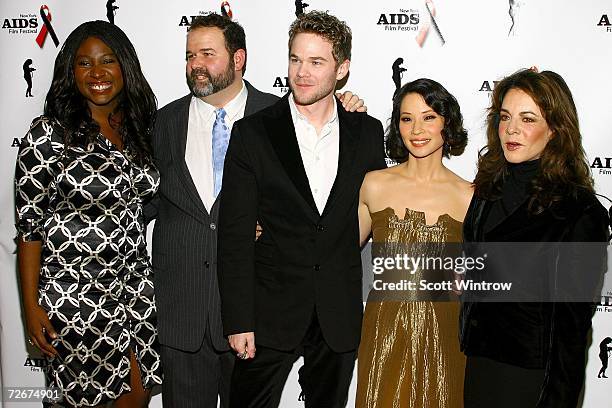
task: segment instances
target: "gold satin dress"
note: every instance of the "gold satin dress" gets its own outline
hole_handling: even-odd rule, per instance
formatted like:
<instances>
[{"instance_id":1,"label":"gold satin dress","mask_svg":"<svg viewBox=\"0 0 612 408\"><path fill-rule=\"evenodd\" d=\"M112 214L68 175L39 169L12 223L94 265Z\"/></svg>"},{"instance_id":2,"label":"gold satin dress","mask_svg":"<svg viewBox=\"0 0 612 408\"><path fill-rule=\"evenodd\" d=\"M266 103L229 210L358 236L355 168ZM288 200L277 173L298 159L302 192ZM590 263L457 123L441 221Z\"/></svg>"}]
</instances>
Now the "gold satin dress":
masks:
<instances>
[{"instance_id":1,"label":"gold satin dress","mask_svg":"<svg viewBox=\"0 0 612 408\"><path fill-rule=\"evenodd\" d=\"M366 305L358 357L358 380L356 402L356 408L448 408L463 407L463 392L465 357L459 348L458 327L460 305L456 295L444 291L444 301L410 299L406 294L400 301L377 301L372 291ZM406 209L404 219L399 219L391 207L371 214L373 241L376 245L381 244L393 253L393 245L419 252L426 248L425 255L436 256L443 254L445 243L460 243L462 239L462 223L445 214L440 216L434 225L426 225L425 213ZM411 279L420 280L418 271Z\"/></svg>"}]
</instances>

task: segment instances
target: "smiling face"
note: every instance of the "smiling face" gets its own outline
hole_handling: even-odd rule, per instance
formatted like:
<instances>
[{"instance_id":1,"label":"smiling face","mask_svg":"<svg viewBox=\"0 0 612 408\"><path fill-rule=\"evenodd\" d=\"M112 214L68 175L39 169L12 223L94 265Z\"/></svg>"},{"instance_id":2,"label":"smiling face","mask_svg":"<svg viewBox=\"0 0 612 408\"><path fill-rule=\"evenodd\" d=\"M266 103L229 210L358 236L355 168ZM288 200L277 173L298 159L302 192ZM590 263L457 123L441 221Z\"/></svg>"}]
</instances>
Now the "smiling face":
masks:
<instances>
[{"instance_id":1,"label":"smiling face","mask_svg":"<svg viewBox=\"0 0 612 408\"><path fill-rule=\"evenodd\" d=\"M399 129L402 139L411 156L421 158L429 156L433 154L438 155L442 158L444 141L442 133L444 126L444 118L433 110L425 101L423 97L417 93L408 93L403 99L400 106Z\"/></svg>"},{"instance_id":2,"label":"smiling face","mask_svg":"<svg viewBox=\"0 0 612 408\"><path fill-rule=\"evenodd\" d=\"M114 52L101 40L95 37L89 37L81 43L76 53L74 64L74 74L77 87L82 96L86 99L92 114L95 110L102 109L113 112L119 101L118 97L122 92L124 85L122 72L120 64Z\"/></svg>"},{"instance_id":3,"label":"smiling face","mask_svg":"<svg viewBox=\"0 0 612 408\"><path fill-rule=\"evenodd\" d=\"M218 92L226 88L232 84L236 78L234 58L229 53L226 48L224 34L219 28L213 27L201 27L190 31L187 37L186 56L186 75L188 86L195 97L205 97Z\"/></svg>"},{"instance_id":4,"label":"smiling face","mask_svg":"<svg viewBox=\"0 0 612 408\"><path fill-rule=\"evenodd\" d=\"M350 63L346 59L338 67L332 53L332 44L319 35L311 33L300 33L295 36L291 45L288 72L289 82L296 104L301 105L311 105L332 94L335 90L336 82L344 77L348 71Z\"/></svg>"},{"instance_id":5,"label":"smiling face","mask_svg":"<svg viewBox=\"0 0 612 408\"><path fill-rule=\"evenodd\" d=\"M540 157L552 135L551 131L538 106L528 94L519 89L510 89L503 98L500 114L498 132L505 158L509 163L520 163L537 159Z\"/></svg>"}]
</instances>

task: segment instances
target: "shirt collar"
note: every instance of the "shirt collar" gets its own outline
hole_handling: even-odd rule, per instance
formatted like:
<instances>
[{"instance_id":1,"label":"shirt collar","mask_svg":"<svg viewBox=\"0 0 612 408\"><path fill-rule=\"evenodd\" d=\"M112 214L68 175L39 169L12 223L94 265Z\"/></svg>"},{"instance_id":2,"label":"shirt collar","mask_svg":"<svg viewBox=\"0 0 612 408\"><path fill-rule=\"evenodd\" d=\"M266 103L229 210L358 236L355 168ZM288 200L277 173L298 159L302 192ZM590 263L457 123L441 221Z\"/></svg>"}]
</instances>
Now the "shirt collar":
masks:
<instances>
[{"instance_id":1,"label":"shirt collar","mask_svg":"<svg viewBox=\"0 0 612 408\"><path fill-rule=\"evenodd\" d=\"M246 103L248 91L243 80L242 83L242 87L239 93L222 108L226 111L226 118L231 121L233 121L237 115L241 112ZM192 96L192 100L194 100L198 111L204 118L209 118L214 115L217 108L214 106L205 102L198 97Z\"/></svg>"},{"instance_id":2,"label":"shirt collar","mask_svg":"<svg viewBox=\"0 0 612 408\"><path fill-rule=\"evenodd\" d=\"M289 103L292 117L294 124L298 121L302 121L311 124L306 117L298 111L294 98L293 94L291 94L288 99L289 99ZM338 120L337 107L336 97L333 97L333 110L331 116L324 126L332 124Z\"/></svg>"},{"instance_id":3,"label":"shirt collar","mask_svg":"<svg viewBox=\"0 0 612 408\"><path fill-rule=\"evenodd\" d=\"M242 81L242 87L239 93L230 101L223 107L226 112L227 117L230 121L234 121L235 117L242 111L246 103L247 98L248 94L248 91L245 85L244 81Z\"/></svg>"}]
</instances>

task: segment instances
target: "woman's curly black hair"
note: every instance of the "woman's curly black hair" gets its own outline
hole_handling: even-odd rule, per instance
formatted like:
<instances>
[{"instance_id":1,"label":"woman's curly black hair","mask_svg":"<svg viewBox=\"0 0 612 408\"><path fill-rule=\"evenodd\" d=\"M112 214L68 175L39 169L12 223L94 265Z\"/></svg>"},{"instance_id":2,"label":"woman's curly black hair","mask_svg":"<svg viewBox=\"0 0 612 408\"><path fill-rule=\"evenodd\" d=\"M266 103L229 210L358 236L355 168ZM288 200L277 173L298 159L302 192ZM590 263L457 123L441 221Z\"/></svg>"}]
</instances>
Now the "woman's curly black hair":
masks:
<instances>
[{"instance_id":1,"label":"woman's curly black hair","mask_svg":"<svg viewBox=\"0 0 612 408\"><path fill-rule=\"evenodd\" d=\"M51 86L46 96L44 112L46 116L57 120L64 128L64 142L66 146L85 146L94 141L100 132L100 127L93 119L85 99L78 90L75 80L74 67L76 53L82 42L88 38L95 37L104 42L115 54L121 67L124 85L122 92L118 95L119 101L115 113L121 112L121 122L118 129L123 145L138 164L150 163L152 155L150 138L156 116L157 104L155 96L142 72L134 46L122 30L116 26L104 21L90 21L79 25L67 38L56 58Z\"/></svg>"},{"instance_id":2,"label":"woman's curly black hair","mask_svg":"<svg viewBox=\"0 0 612 408\"><path fill-rule=\"evenodd\" d=\"M458 101L440 84L432 79L423 78L404 84L393 97L393 110L389 125L386 131L386 148L388 157L400 163L408 160L409 152L404 143L399 130L401 104L405 96L411 93L416 93L422 96L427 105L444 118L444 127L442 133L444 141L443 153L444 157L455 156L462 154L467 144L467 132L463 127L463 120Z\"/></svg>"}]
</instances>

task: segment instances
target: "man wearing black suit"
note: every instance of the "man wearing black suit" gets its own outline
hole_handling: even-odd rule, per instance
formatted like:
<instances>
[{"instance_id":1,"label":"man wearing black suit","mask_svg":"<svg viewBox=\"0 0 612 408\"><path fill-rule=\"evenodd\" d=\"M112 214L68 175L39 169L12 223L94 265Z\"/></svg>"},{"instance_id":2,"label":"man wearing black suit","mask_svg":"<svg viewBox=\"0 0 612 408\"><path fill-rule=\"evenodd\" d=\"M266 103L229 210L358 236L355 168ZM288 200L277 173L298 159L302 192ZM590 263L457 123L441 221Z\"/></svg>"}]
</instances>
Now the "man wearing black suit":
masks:
<instances>
[{"instance_id":1,"label":"man wearing black suit","mask_svg":"<svg viewBox=\"0 0 612 408\"><path fill-rule=\"evenodd\" d=\"M191 94L170 103L159 111L153 139L154 156L161 175L159 195L147 209L147 218L156 218L152 246L159 334L164 375L162 394L164 407L215 407L219 395L222 407L228 406L229 382L234 360L222 331L219 293L217 279L217 224L219 208L219 191L223 157L216 155L219 146L215 136L230 136L228 131L236 120L254 113L276 102L279 97L258 91L243 78L246 62L245 34L242 27L228 18L214 13L194 19L187 37L186 56L186 75ZM357 109L363 105L363 101L346 93L347 109Z\"/></svg>"},{"instance_id":2,"label":"man wearing black suit","mask_svg":"<svg viewBox=\"0 0 612 408\"><path fill-rule=\"evenodd\" d=\"M292 92L274 105L235 123L226 157L219 223L219 282L221 291L223 326L232 348L239 355L232 374L230 407L278 407L283 386L291 366L300 354L305 357L301 378L307 407L341 407L345 405L360 335L362 311L361 265L357 214L358 192L365 172L385 167L382 124L377 120L361 113L346 113L333 96L336 83L348 74L352 34L345 23L326 13L310 12L300 16L292 25L290 32L289 80ZM252 233L258 220L264 232L255 243Z\"/></svg>"}]
</instances>

